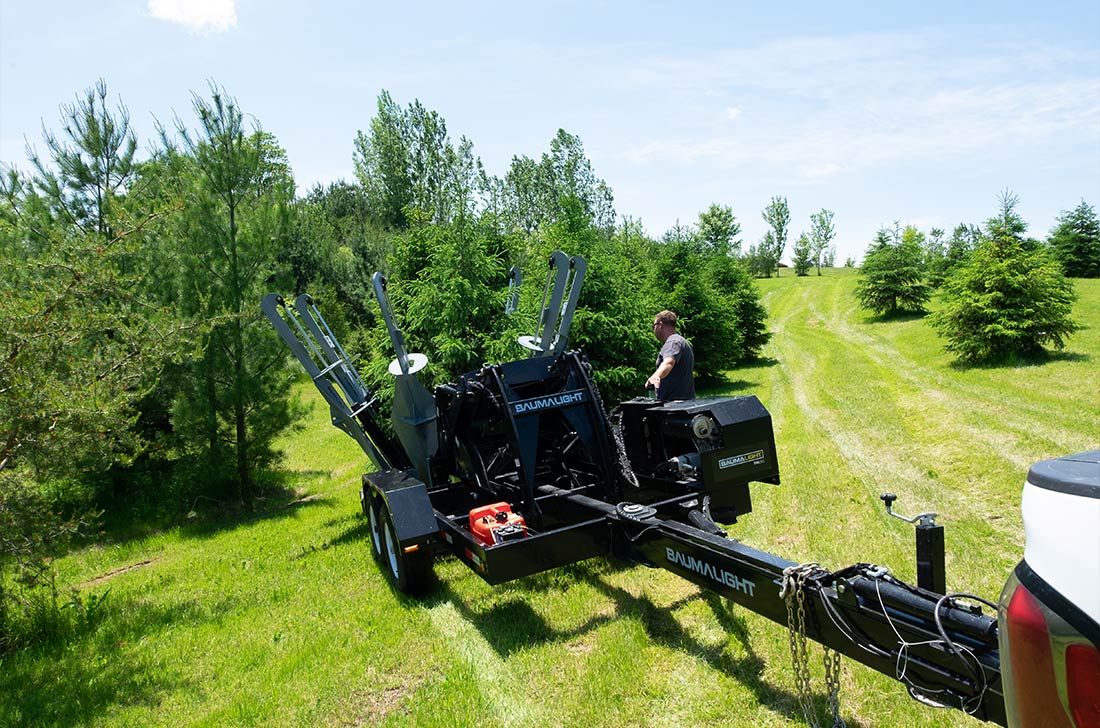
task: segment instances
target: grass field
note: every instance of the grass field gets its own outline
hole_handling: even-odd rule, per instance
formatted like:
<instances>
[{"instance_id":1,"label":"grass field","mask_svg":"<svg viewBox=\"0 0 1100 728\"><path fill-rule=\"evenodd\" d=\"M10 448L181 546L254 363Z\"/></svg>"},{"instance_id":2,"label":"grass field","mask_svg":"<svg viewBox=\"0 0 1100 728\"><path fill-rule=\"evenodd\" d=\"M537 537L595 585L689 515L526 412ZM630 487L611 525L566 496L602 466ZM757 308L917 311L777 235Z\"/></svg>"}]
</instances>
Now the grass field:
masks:
<instances>
[{"instance_id":1,"label":"grass field","mask_svg":"<svg viewBox=\"0 0 1100 728\"><path fill-rule=\"evenodd\" d=\"M237 523L193 523L147 537L89 547L56 562L61 580L78 586L84 599L103 597L94 628L68 641L6 656L0 664L0 726L498 726L502 728L537 726L804 726L795 698L786 630L658 570L598 559L493 588L453 559L437 562L439 588L425 600L409 601L390 590L371 559L356 493L365 458L317 406L306 427L284 443L300 500L269 505L263 516ZM1084 327L1046 364L968 369L954 365L922 318L878 322L854 306L852 271L835 270L822 277L770 279L760 283L774 336L762 365L732 372L725 393L756 393L773 415L784 484L754 486L754 511L729 531L747 543L796 561L817 561L829 569L864 560L889 565L900 577L914 581L913 529L887 516L877 496L892 490L901 513L935 510L946 527L948 587L995 598L1024 545L1018 502L1023 479L1034 460L1100 447L1100 281L1078 281L1077 319ZM976 726L980 723L958 712L933 710L909 700L899 683L847 661L841 687L842 716L853 726ZM823 691L819 649L811 659L817 693Z\"/></svg>"}]
</instances>

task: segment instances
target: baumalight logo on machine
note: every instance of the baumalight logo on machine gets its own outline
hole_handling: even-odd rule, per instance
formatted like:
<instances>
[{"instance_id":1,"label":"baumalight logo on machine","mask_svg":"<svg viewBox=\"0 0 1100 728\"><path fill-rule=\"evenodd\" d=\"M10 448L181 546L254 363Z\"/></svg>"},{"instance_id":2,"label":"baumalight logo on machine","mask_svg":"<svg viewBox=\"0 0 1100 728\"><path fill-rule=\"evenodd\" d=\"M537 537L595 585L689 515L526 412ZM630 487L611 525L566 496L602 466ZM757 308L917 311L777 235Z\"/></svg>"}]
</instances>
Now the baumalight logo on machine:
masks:
<instances>
[{"instance_id":1,"label":"baumalight logo on machine","mask_svg":"<svg viewBox=\"0 0 1100 728\"><path fill-rule=\"evenodd\" d=\"M587 400L584 390L575 390L550 396L517 401L512 403L514 414L518 415L575 404Z\"/></svg>"},{"instance_id":2,"label":"baumalight logo on machine","mask_svg":"<svg viewBox=\"0 0 1100 728\"><path fill-rule=\"evenodd\" d=\"M708 578L731 589L739 590L749 596L754 596L755 583L751 581L737 576L725 570L717 567L692 555L688 555L670 547L666 547L666 556L668 561Z\"/></svg>"},{"instance_id":3,"label":"baumalight logo on machine","mask_svg":"<svg viewBox=\"0 0 1100 728\"><path fill-rule=\"evenodd\" d=\"M750 463L758 464L764 460L764 452L761 450L754 451L731 457L720 459L718 464L720 469L724 469Z\"/></svg>"}]
</instances>

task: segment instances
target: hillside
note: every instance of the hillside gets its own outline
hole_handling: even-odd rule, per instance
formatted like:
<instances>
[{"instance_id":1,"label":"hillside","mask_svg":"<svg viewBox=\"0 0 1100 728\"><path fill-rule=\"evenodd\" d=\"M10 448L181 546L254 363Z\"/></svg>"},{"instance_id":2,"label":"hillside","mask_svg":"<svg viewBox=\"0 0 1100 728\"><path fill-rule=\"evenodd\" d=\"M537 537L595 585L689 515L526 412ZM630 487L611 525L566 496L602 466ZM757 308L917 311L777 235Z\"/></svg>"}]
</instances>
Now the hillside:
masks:
<instances>
[{"instance_id":1,"label":"hillside","mask_svg":"<svg viewBox=\"0 0 1100 728\"><path fill-rule=\"evenodd\" d=\"M0 664L0 725L48 726L501 726L804 726L796 701L786 630L658 570L600 559L492 588L453 559L438 562L439 589L422 601L410 601L391 591L371 559L356 489L366 460L351 440L332 427L312 390L302 389L314 405L307 425L284 443L298 500L271 504L261 516L240 523L191 523L156 535L86 548L56 562L60 582L77 586L95 628L68 642L6 656ZM899 512L937 511L946 529L948 587L994 598L1023 549L1019 491L1031 462L1100 445L1100 281L1078 281L1077 319L1083 326L1063 351L1041 365L970 369L955 365L922 318L878 322L855 307L853 271L836 269L827 275L759 281L774 336L762 365L730 372L725 394L757 393L774 418L783 485L754 485L754 512L728 531L749 545L833 569L861 560L885 564L905 580L915 579L912 528L886 515L878 494L894 491ZM976 726L980 723L960 713L928 709L909 699L899 683L846 661L841 688L842 716L853 726ZM823 694L820 650L812 652L815 694Z\"/></svg>"}]
</instances>

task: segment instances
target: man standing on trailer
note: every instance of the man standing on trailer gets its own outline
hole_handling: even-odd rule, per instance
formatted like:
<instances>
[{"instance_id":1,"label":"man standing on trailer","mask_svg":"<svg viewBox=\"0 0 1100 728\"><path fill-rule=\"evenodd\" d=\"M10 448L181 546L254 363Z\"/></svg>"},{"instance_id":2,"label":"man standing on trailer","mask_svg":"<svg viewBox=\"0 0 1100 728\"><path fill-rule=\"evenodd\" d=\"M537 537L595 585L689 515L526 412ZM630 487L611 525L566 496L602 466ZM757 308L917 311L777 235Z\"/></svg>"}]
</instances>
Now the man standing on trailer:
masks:
<instances>
[{"instance_id":1,"label":"man standing on trailer","mask_svg":"<svg viewBox=\"0 0 1100 728\"><path fill-rule=\"evenodd\" d=\"M684 337L677 332L677 316L673 311L665 310L656 315L653 325L654 334L662 346L657 358L656 370L647 381L647 386L653 386L656 390L656 398L660 401L695 399L695 390L693 377L694 357L691 345Z\"/></svg>"}]
</instances>

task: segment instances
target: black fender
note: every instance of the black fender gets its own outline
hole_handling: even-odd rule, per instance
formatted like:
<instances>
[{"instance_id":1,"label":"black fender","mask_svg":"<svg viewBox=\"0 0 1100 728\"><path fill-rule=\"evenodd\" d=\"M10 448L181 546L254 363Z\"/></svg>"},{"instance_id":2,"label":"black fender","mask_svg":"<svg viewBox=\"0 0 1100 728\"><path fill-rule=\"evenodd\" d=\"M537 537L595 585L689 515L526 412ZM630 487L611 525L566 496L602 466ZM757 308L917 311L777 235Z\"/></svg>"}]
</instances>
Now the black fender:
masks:
<instances>
[{"instance_id":1,"label":"black fender","mask_svg":"<svg viewBox=\"0 0 1100 728\"><path fill-rule=\"evenodd\" d=\"M372 493L376 493L382 498L391 517L398 541L402 547L422 544L434 538L440 532L425 483L417 478L414 471L387 470L365 474L362 479L363 495L364 499Z\"/></svg>"}]
</instances>

